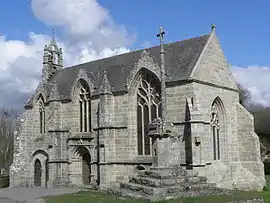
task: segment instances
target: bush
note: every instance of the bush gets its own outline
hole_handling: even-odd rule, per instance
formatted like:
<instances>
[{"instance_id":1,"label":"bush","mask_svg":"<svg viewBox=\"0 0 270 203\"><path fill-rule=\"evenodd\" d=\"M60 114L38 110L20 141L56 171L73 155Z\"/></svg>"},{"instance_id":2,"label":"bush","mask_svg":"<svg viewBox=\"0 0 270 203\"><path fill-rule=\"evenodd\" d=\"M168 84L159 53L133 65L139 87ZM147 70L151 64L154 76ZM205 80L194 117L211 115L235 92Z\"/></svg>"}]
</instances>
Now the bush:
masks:
<instances>
[{"instance_id":1,"label":"bush","mask_svg":"<svg viewBox=\"0 0 270 203\"><path fill-rule=\"evenodd\" d=\"M0 188L10 187L9 186L9 176L5 176L7 177L0 177Z\"/></svg>"},{"instance_id":2,"label":"bush","mask_svg":"<svg viewBox=\"0 0 270 203\"><path fill-rule=\"evenodd\" d=\"M270 163L267 162L265 163L264 164L265 175L270 175Z\"/></svg>"}]
</instances>

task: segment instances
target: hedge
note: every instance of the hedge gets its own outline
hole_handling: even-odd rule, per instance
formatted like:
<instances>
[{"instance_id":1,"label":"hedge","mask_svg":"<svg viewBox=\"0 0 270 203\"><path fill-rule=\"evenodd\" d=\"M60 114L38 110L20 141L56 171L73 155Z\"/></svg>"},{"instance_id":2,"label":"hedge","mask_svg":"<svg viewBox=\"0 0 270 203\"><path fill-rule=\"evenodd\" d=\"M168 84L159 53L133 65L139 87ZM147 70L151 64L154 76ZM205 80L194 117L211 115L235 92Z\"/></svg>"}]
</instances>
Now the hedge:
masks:
<instances>
[{"instance_id":1,"label":"hedge","mask_svg":"<svg viewBox=\"0 0 270 203\"><path fill-rule=\"evenodd\" d=\"M0 177L0 188L10 187L9 186L9 176L5 176L7 177Z\"/></svg>"}]
</instances>

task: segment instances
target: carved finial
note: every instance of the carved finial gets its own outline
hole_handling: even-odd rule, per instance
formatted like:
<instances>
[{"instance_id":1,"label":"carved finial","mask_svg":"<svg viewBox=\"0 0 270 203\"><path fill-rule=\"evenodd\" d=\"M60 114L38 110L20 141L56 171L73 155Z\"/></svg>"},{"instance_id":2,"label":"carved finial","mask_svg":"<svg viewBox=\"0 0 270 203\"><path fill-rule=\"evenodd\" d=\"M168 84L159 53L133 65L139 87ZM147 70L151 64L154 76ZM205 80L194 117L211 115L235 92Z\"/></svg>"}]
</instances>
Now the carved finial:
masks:
<instances>
[{"instance_id":1,"label":"carved finial","mask_svg":"<svg viewBox=\"0 0 270 203\"><path fill-rule=\"evenodd\" d=\"M53 39L55 35L55 30L56 29L52 28L52 35Z\"/></svg>"},{"instance_id":2,"label":"carved finial","mask_svg":"<svg viewBox=\"0 0 270 203\"><path fill-rule=\"evenodd\" d=\"M58 51L58 48L55 37L55 30L53 27L52 32L52 34L51 41L49 45L49 48L52 48L53 47L57 49Z\"/></svg>"},{"instance_id":3,"label":"carved finial","mask_svg":"<svg viewBox=\"0 0 270 203\"><path fill-rule=\"evenodd\" d=\"M109 94L113 93L111 91L111 87L109 81L107 77L107 73L105 69L104 71L103 78L100 85L99 92L101 94Z\"/></svg>"},{"instance_id":4,"label":"carved finial","mask_svg":"<svg viewBox=\"0 0 270 203\"><path fill-rule=\"evenodd\" d=\"M216 25L214 24L211 25L211 30L214 31L216 30Z\"/></svg>"}]
</instances>

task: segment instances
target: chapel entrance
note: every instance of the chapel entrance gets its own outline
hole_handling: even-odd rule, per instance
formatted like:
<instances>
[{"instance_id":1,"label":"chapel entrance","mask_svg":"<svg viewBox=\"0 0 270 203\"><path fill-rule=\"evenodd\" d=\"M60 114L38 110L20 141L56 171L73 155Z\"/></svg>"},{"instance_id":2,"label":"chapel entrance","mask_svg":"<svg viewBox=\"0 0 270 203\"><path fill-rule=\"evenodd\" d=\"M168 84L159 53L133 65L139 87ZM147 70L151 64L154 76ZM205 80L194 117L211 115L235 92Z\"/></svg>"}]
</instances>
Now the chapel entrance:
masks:
<instances>
[{"instance_id":1,"label":"chapel entrance","mask_svg":"<svg viewBox=\"0 0 270 203\"><path fill-rule=\"evenodd\" d=\"M84 154L83 153L82 160L82 170L83 184L85 185L89 185L91 182L91 165L90 167L91 158L89 152Z\"/></svg>"},{"instance_id":2,"label":"chapel entrance","mask_svg":"<svg viewBox=\"0 0 270 203\"><path fill-rule=\"evenodd\" d=\"M41 185L41 178L42 174L41 163L39 159L36 159L35 163L34 164L34 184L36 187L40 187Z\"/></svg>"}]
</instances>

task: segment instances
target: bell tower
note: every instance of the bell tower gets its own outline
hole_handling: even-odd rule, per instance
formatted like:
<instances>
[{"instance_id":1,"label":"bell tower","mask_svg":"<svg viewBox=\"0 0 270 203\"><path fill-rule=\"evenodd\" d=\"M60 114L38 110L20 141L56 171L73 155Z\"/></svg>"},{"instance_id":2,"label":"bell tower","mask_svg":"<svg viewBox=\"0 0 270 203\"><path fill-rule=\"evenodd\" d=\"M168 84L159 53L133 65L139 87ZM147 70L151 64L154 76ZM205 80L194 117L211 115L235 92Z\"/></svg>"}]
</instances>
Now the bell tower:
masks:
<instances>
[{"instance_id":1,"label":"bell tower","mask_svg":"<svg viewBox=\"0 0 270 203\"><path fill-rule=\"evenodd\" d=\"M42 80L43 82L48 83L57 72L58 71L63 68L63 56L62 49L58 47L58 46L55 39L55 33L54 29L53 29L51 41L50 41L49 45L45 45L44 50L43 61Z\"/></svg>"}]
</instances>

